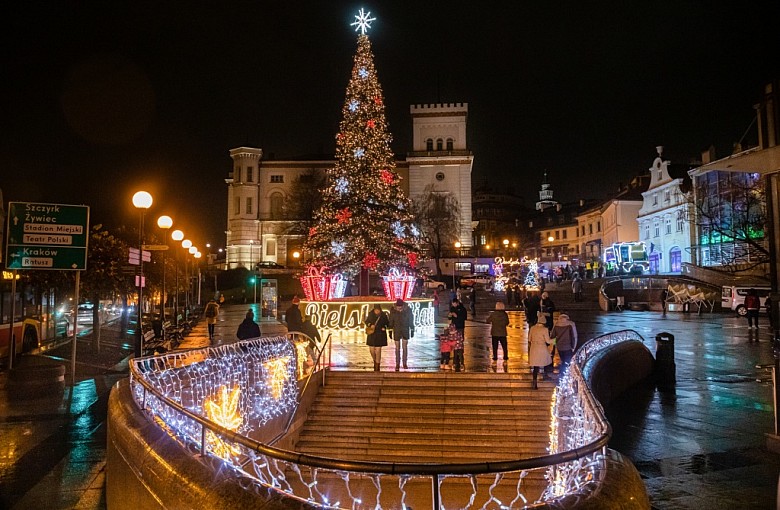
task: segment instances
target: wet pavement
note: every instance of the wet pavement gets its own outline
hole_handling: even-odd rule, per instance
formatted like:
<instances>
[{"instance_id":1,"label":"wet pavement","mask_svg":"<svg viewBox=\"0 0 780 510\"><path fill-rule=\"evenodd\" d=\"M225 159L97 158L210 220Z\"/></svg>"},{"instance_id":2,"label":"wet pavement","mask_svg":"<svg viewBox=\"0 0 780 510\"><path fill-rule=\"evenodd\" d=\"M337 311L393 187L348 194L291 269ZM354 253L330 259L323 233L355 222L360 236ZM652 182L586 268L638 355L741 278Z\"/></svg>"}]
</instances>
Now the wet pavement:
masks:
<instances>
[{"instance_id":1,"label":"wet pavement","mask_svg":"<svg viewBox=\"0 0 780 510\"><path fill-rule=\"evenodd\" d=\"M615 431L610 446L632 459L646 483L654 509L774 508L780 457L766 450L764 434L774 431L771 374L758 366L772 363L769 329L749 330L745 321L730 314L690 314L650 312L599 312L595 303L570 305L570 289L565 285L548 289L559 308L568 308L582 339L622 329L634 329L646 339L646 345L655 352L655 336L663 331L675 335L676 391L665 394L652 389L614 402L606 411ZM105 509L105 435L106 402L111 385L126 374L126 360L133 346L123 331L104 327L101 354L91 353L88 337L80 341L75 388L37 398L0 391L0 508L62 508ZM482 322L495 301L480 295L476 318L466 323L466 372L491 370L489 327ZM361 335L347 334L335 339L330 357L335 369L370 370L373 366ZM510 311L509 363L499 363L495 370L527 370L526 328L522 311ZM439 371L438 347L431 331L410 341L409 371ZM248 305L223 306L213 344L231 343ZM182 341L181 349L209 345L204 320ZM283 334L287 329L277 322L262 321L263 335ZM382 370L394 370L393 343L384 349ZM69 345L48 352L49 359L69 358ZM0 389L7 385L7 371L0 373Z\"/></svg>"}]
</instances>

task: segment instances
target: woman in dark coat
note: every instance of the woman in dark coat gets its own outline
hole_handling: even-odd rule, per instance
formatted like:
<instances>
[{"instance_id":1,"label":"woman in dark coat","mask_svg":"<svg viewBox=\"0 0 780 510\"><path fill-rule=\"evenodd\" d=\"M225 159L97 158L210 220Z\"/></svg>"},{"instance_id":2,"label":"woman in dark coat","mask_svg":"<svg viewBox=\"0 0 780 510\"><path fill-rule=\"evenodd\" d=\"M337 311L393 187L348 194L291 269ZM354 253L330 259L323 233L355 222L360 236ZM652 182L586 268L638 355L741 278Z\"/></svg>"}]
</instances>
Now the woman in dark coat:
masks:
<instances>
[{"instance_id":1,"label":"woman in dark coat","mask_svg":"<svg viewBox=\"0 0 780 510\"><path fill-rule=\"evenodd\" d=\"M374 371L380 371L382 347L388 346L387 329L389 322L389 317L386 312L382 311L380 304L375 304L373 308L364 321L368 330L372 325L374 332L367 334L367 338L366 343L369 348L374 364Z\"/></svg>"}]
</instances>

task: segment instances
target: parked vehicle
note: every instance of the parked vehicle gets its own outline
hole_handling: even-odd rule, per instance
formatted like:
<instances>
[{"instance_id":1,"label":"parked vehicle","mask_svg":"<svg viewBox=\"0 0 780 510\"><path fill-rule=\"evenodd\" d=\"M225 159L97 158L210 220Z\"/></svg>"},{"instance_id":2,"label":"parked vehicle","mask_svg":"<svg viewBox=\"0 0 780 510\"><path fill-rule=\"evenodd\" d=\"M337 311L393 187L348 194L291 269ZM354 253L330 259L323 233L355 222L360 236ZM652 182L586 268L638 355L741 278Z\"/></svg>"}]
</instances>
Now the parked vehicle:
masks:
<instances>
[{"instance_id":1,"label":"parked vehicle","mask_svg":"<svg viewBox=\"0 0 780 510\"><path fill-rule=\"evenodd\" d=\"M492 288L493 282L493 278L490 274L486 273L479 273L463 276L460 279L460 287L467 287L471 288L476 287L483 287L486 289Z\"/></svg>"},{"instance_id":2,"label":"parked vehicle","mask_svg":"<svg viewBox=\"0 0 780 510\"><path fill-rule=\"evenodd\" d=\"M425 277L421 280L423 280L423 288L427 290L431 290L435 289L441 291L446 290L447 286L446 282L438 280L433 277Z\"/></svg>"},{"instance_id":3,"label":"parked vehicle","mask_svg":"<svg viewBox=\"0 0 780 510\"><path fill-rule=\"evenodd\" d=\"M268 269L284 269L285 266L272 261L263 261L255 263L255 270Z\"/></svg>"},{"instance_id":4,"label":"parked vehicle","mask_svg":"<svg viewBox=\"0 0 780 510\"><path fill-rule=\"evenodd\" d=\"M751 288L756 290L760 299L761 309L765 309L765 302L771 291L771 287L765 286L722 286L722 308L736 311L738 315L743 317L747 315L747 310L744 305L745 298Z\"/></svg>"}]
</instances>

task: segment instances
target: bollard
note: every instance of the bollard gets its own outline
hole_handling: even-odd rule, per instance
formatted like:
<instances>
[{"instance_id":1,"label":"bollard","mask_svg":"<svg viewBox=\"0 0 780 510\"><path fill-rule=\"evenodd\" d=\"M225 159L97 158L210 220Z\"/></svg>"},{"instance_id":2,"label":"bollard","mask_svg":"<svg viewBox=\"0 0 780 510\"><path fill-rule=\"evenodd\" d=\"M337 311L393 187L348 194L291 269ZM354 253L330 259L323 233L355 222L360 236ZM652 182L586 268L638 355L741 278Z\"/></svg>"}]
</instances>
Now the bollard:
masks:
<instances>
[{"instance_id":1,"label":"bollard","mask_svg":"<svg viewBox=\"0 0 780 510\"><path fill-rule=\"evenodd\" d=\"M665 332L656 335L656 348L655 373L657 388L661 391L674 391L676 384L676 368L674 358L674 336L670 333Z\"/></svg>"}]
</instances>

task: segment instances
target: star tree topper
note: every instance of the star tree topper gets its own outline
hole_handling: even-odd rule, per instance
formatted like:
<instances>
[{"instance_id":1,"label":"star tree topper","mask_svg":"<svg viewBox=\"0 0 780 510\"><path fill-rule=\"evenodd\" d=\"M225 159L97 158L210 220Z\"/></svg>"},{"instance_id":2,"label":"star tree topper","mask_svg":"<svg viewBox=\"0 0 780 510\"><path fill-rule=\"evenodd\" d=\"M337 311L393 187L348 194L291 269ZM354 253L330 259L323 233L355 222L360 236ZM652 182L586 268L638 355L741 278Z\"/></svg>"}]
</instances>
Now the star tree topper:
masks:
<instances>
[{"instance_id":1,"label":"star tree topper","mask_svg":"<svg viewBox=\"0 0 780 510\"><path fill-rule=\"evenodd\" d=\"M356 26L355 30L360 32L364 35L371 26L371 22L377 18L370 17L370 12L364 12L364 8L361 8L358 15L355 15L355 22L351 23L351 26Z\"/></svg>"}]
</instances>

